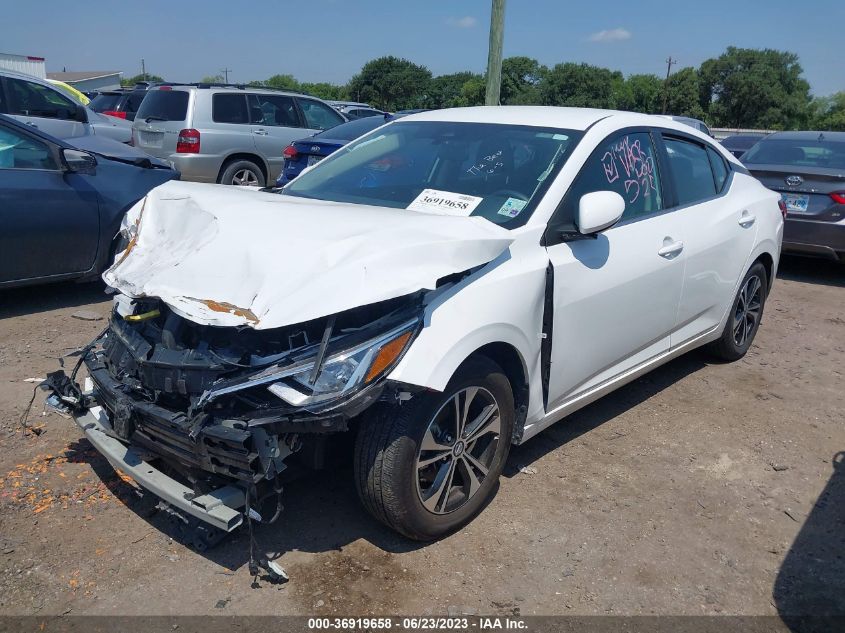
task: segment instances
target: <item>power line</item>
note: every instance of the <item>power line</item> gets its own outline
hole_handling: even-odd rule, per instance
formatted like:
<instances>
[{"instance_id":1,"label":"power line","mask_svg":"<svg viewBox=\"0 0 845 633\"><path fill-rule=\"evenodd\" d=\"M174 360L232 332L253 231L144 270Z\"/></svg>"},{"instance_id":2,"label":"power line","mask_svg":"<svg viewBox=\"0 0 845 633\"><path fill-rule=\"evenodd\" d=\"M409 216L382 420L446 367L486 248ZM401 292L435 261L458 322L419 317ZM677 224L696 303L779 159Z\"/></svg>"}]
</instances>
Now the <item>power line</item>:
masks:
<instances>
[{"instance_id":1,"label":"power line","mask_svg":"<svg viewBox=\"0 0 845 633\"><path fill-rule=\"evenodd\" d=\"M224 82L228 84L228 76L229 72L232 72L232 69L225 68L220 70L220 72L224 74Z\"/></svg>"}]
</instances>

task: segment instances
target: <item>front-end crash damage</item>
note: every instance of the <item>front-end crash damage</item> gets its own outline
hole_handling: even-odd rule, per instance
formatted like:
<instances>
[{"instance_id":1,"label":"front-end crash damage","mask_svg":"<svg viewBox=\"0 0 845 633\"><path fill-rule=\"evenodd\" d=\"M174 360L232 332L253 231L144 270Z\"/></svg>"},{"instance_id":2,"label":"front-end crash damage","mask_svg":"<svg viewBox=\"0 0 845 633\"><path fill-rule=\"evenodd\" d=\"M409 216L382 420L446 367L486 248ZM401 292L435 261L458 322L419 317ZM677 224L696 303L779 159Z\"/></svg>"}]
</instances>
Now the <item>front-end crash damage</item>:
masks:
<instances>
[{"instance_id":1,"label":"front-end crash damage","mask_svg":"<svg viewBox=\"0 0 845 633\"><path fill-rule=\"evenodd\" d=\"M85 395L90 411L79 411L78 421L98 448L119 468L128 467L126 449L131 449L131 460L139 460L174 478L173 486L150 485L144 472L130 473L164 500L225 532L238 527L250 497L254 518L274 518L279 509L280 477L287 457L322 436L347 430L349 421L379 399L397 397L397 387L384 378L409 346L420 327L422 292L291 326L261 331L246 327L224 328L198 324L179 316L160 300L117 297L108 328L85 353L83 360L90 378L90 392ZM113 441L104 447L101 435Z\"/></svg>"},{"instance_id":2,"label":"front-end crash damage","mask_svg":"<svg viewBox=\"0 0 845 633\"><path fill-rule=\"evenodd\" d=\"M423 328L424 305L437 293L496 258L513 242L507 231L478 218L437 217L404 210L358 207L178 182L156 188L130 211L123 226L127 245L103 278L117 292L108 329L84 351L81 360L89 375L84 392L74 381L54 374L51 399L69 406L91 442L108 460L165 501L171 509L224 534L250 519L273 521L280 511L281 475L287 467L286 459L298 452L318 465L327 436L347 430L351 421L378 401L399 401L426 385L400 385L387 378Z\"/></svg>"}]
</instances>

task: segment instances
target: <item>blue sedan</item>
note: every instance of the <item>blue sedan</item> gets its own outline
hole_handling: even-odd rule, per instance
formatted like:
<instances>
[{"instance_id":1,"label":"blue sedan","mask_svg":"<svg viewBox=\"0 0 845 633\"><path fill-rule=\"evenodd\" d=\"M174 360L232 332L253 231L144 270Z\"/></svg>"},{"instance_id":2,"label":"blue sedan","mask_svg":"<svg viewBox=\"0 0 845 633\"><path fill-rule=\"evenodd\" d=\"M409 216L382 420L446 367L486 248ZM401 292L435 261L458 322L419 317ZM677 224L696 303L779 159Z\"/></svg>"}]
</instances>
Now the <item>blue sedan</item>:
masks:
<instances>
[{"instance_id":1,"label":"blue sedan","mask_svg":"<svg viewBox=\"0 0 845 633\"><path fill-rule=\"evenodd\" d=\"M111 264L119 238L119 227L125 212L151 189L169 180L179 178L179 173L166 164L124 144L95 136L61 140L0 114L0 288L77 278L81 279L95 277Z\"/></svg>"},{"instance_id":2,"label":"blue sedan","mask_svg":"<svg viewBox=\"0 0 845 633\"><path fill-rule=\"evenodd\" d=\"M283 186L300 174L305 168L315 164L321 160L357 138L381 126L394 118L388 115L367 117L341 124L310 137L292 142L283 152L285 160L283 169L276 183L278 187Z\"/></svg>"}]
</instances>

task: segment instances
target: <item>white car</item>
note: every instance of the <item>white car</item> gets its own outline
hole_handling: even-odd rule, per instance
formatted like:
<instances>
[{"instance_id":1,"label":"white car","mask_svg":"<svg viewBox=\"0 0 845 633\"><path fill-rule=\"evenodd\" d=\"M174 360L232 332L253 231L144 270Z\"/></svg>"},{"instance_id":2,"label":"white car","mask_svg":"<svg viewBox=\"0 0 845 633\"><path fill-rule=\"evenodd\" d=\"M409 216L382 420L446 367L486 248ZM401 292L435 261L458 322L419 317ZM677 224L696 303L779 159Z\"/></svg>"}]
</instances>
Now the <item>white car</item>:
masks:
<instances>
[{"instance_id":1,"label":"white car","mask_svg":"<svg viewBox=\"0 0 845 633\"><path fill-rule=\"evenodd\" d=\"M128 214L124 229L128 245L103 277L118 293L109 329L83 358L91 378L83 388L59 384L55 398L70 406L91 442L115 464L181 512L225 533L249 518L267 521L278 514L279 475L293 462L323 463L332 434L355 432L355 477L363 505L379 520L412 539L435 539L467 523L493 495L510 449L592 401L677 356L705 344L719 357L735 361L746 353L758 329L780 256L783 222L779 199L713 140L683 124L646 115L586 109L494 106L425 112L383 126L312 167L283 189L282 195L176 181L157 187Z\"/></svg>"}]
</instances>

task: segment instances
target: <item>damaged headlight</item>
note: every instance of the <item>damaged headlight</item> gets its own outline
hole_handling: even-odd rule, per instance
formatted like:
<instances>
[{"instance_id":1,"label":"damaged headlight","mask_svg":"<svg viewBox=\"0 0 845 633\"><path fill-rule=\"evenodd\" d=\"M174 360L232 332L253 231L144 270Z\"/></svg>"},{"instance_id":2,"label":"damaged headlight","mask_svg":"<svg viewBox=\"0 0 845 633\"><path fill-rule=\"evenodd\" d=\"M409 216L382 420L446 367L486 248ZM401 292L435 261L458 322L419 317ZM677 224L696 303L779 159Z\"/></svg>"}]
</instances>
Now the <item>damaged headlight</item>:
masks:
<instances>
[{"instance_id":1,"label":"damaged headlight","mask_svg":"<svg viewBox=\"0 0 845 633\"><path fill-rule=\"evenodd\" d=\"M329 354L316 371L313 363L289 375L283 380L269 386L269 391L291 405L304 406L336 399L371 383L383 375L396 364L409 345L417 328L418 321L414 320L381 336L349 349Z\"/></svg>"}]
</instances>

